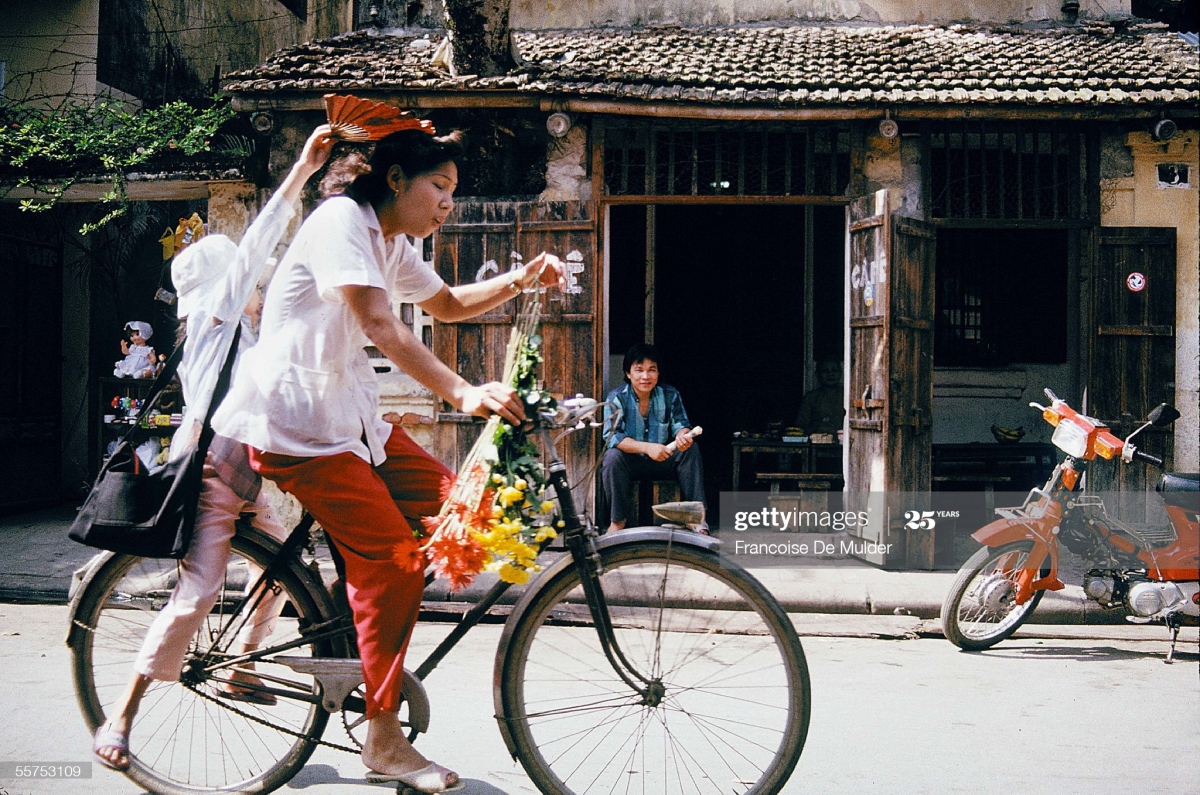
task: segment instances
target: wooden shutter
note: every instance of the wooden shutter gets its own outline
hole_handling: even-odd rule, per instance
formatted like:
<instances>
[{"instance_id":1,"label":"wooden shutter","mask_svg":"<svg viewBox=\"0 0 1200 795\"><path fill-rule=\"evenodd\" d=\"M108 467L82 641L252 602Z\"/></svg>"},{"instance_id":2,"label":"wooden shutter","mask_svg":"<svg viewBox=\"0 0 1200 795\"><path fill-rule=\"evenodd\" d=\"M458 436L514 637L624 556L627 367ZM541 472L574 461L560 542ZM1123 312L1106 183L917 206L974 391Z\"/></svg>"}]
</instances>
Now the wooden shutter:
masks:
<instances>
[{"instance_id":1,"label":"wooden shutter","mask_svg":"<svg viewBox=\"0 0 1200 795\"><path fill-rule=\"evenodd\" d=\"M851 495L930 491L932 393L934 232L928 225L908 218L889 218L887 191L879 191L872 196L857 199L850 205L849 250L847 277L849 331L847 475L847 490ZM864 539L880 542L896 541L901 536L878 523L863 531ZM879 566L900 563L901 545L894 542L889 554L865 556ZM916 564L932 567L932 543L921 550Z\"/></svg>"},{"instance_id":2,"label":"wooden shutter","mask_svg":"<svg viewBox=\"0 0 1200 795\"><path fill-rule=\"evenodd\" d=\"M551 290L544 305L541 332L544 342L543 383L551 392L568 396L578 393L598 398L601 387L598 360L599 279L596 270L596 204L589 202L550 202L460 201L435 238L435 261L439 274L450 284L468 283L509 271L514 264L530 260L544 249L567 261L572 278L567 292ZM472 384L499 379L517 302L512 301L469 321L451 324L434 322L434 353ZM481 429L470 417L444 410L437 415L436 456L456 470ZM560 448L573 482L593 463L592 433L574 433Z\"/></svg>"},{"instance_id":3,"label":"wooden shutter","mask_svg":"<svg viewBox=\"0 0 1200 795\"><path fill-rule=\"evenodd\" d=\"M1107 422L1122 438L1136 429L1147 413L1161 402L1174 402L1175 358L1176 253L1175 228L1133 228L1109 227L1099 229L1099 241L1092 293L1092 339L1089 372L1088 413ZM1125 521L1143 522L1156 520L1147 511L1146 491L1153 488L1159 474L1156 469L1138 461L1128 464L1098 462L1089 472L1089 489L1098 492L1112 492L1117 505L1107 506ZM1147 428L1135 442L1139 448L1164 458L1170 468L1173 452L1173 429Z\"/></svg>"}]
</instances>

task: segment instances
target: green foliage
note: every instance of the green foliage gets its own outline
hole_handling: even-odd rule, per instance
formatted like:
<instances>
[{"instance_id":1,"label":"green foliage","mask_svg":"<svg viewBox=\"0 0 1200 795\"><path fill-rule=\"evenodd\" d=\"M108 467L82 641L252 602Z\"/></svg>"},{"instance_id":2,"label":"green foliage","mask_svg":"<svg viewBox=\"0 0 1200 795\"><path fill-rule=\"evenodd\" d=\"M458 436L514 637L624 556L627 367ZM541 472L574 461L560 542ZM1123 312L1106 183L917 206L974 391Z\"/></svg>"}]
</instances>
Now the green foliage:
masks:
<instances>
[{"instance_id":1,"label":"green foliage","mask_svg":"<svg viewBox=\"0 0 1200 795\"><path fill-rule=\"evenodd\" d=\"M94 104L68 103L50 114L27 108L8 107L0 109L0 176L8 176L16 185L37 188L46 198L21 201L21 210L38 212L51 208L82 175L104 175L112 178L112 187L100 202L117 205L98 222L85 225L81 232L86 234L123 215L129 207L124 188L129 174L164 156L194 156L211 151L210 142L218 128L234 115L228 100L218 99L208 108L196 108L180 100L155 108L130 111L124 104L105 100Z\"/></svg>"}]
</instances>

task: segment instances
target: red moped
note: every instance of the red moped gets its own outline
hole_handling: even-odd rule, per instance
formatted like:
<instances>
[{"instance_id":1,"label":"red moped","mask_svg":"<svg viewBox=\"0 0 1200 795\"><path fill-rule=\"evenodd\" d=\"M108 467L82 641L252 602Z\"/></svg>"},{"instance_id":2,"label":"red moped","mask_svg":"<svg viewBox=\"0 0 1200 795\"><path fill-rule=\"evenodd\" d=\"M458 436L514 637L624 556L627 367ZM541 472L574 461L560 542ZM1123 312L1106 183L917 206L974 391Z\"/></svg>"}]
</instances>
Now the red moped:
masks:
<instances>
[{"instance_id":1,"label":"red moped","mask_svg":"<svg viewBox=\"0 0 1200 795\"><path fill-rule=\"evenodd\" d=\"M976 531L971 537L985 545L962 566L940 610L945 637L964 650L983 650L1009 637L1032 613L1046 591L1065 588L1059 577L1060 543L1090 564L1081 584L1087 597L1105 608L1124 611L1131 622L1163 622L1173 633L1167 661L1172 661L1180 625L1200 625L1200 475L1164 472L1156 488L1163 500L1168 521L1159 527L1133 526L1107 513L1102 497L1087 493L1085 473L1099 459L1130 464L1136 460L1162 468L1164 461L1137 448L1133 439L1149 426L1166 427L1181 415L1166 403L1155 408L1137 430L1121 441L1101 421L1077 412L1047 389L1050 406L1031 403L1055 429L1051 440L1066 456L1042 487L1033 489L1020 507L996 509L999 518Z\"/></svg>"}]
</instances>

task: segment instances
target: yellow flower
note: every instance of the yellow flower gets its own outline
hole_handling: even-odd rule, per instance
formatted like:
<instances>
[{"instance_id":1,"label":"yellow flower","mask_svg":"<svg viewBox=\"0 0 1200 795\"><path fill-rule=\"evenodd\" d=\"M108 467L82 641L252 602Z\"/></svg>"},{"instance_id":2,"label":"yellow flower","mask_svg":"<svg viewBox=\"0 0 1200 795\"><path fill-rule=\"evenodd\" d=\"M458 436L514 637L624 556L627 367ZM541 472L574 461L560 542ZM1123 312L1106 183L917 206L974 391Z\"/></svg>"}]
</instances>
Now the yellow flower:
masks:
<instances>
[{"instance_id":1,"label":"yellow flower","mask_svg":"<svg viewBox=\"0 0 1200 795\"><path fill-rule=\"evenodd\" d=\"M551 527L540 527L535 537L536 542L540 543L548 539L553 539L557 537L557 531Z\"/></svg>"},{"instance_id":2,"label":"yellow flower","mask_svg":"<svg viewBox=\"0 0 1200 795\"><path fill-rule=\"evenodd\" d=\"M541 503L540 508L541 513L551 513L554 508L554 502L546 500Z\"/></svg>"},{"instance_id":3,"label":"yellow flower","mask_svg":"<svg viewBox=\"0 0 1200 795\"><path fill-rule=\"evenodd\" d=\"M523 499L523 493L516 488L510 486L500 490L497 498L500 504L505 507L509 507Z\"/></svg>"},{"instance_id":4,"label":"yellow flower","mask_svg":"<svg viewBox=\"0 0 1200 795\"><path fill-rule=\"evenodd\" d=\"M497 474L493 474L491 478L492 482L499 485L504 483L504 479L501 475Z\"/></svg>"},{"instance_id":5,"label":"yellow flower","mask_svg":"<svg viewBox=\"0 0 1200 795\"><path fill-rule=\"evenodd\" d=\"M499 506L493 506L492 513L493 519L501 519L504 514L503 508Z\"/></svg>"},{"instance_id":6,"label":"yellow flower","mask_svg":"<svg viewBox=\"0 0 1200 795\"><path fill-rule=\"evenodd\" d=\"M515 488L523 491L527 489L528 485L526 481L522 478L517 478L513 484Z\"/></svg>"},{"instance_id":7,"label":"yellow flower","mask_svg":"<svg viewBox=\"0 0 1200 795\"><path fill-rule=\"evenodd\" d=\"M530 574L528 570L513 565L509 563L505 563L500 568L498 572L499 576L502 581L514 584L524 584L529 580Z\"/></svg>"},{"instance_id":8,"label":"yellow flower","mask_svg":"<svg viewBox=\"0 0 1200 795\"><path fill-rule=\"evenodd\" d=\"M560 520L555 523L555 527L560 528L565 528L565 521L561 520Z\"/></svg>"}]
</instances>

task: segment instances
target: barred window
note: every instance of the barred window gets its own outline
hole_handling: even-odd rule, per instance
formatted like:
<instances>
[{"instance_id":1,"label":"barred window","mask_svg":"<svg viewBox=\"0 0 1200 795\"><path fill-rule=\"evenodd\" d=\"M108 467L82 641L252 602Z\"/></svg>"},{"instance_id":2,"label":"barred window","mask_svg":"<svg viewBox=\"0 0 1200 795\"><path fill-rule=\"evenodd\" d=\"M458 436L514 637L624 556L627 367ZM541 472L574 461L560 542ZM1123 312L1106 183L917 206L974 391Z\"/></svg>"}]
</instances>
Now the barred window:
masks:
<instances>
[{"instance_id":1,"label":"barred window","mask_svg":"<svg viewBox=\"0 0 1200 795\"><path fill-rule=\"evenodd\" d=\"M968 218L1048 220L1081 218L1085 204L1080 196L1085 147L1082 132L1065 124L1000 124L973 122L951 122L931 128L927 135L929 159L928 172L932 216L936 218Z\"/></svg>"},{"instance_id":2,"label":"barred window","mask_svg":"<svg viewBox=\"0 0 1200 795\"><path fill-rule=\"evenodd\" d=\"M834 127L770 128L749 129L720 126L673 127L664 128L645 125L608 127L605 132L605 187L607 195L736 196L843 195L849 183L851 137L848 129Z\"/></svg>"}]
</instances>

